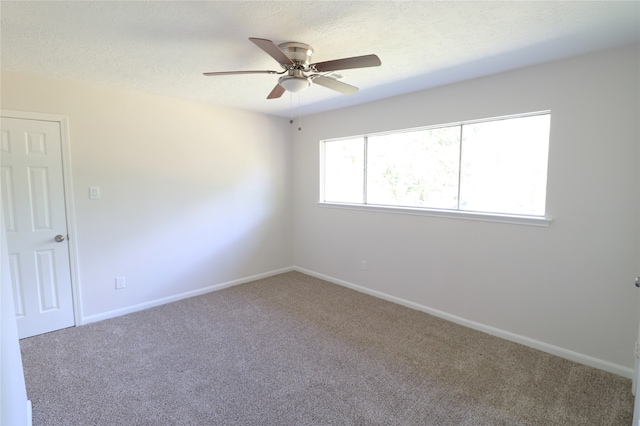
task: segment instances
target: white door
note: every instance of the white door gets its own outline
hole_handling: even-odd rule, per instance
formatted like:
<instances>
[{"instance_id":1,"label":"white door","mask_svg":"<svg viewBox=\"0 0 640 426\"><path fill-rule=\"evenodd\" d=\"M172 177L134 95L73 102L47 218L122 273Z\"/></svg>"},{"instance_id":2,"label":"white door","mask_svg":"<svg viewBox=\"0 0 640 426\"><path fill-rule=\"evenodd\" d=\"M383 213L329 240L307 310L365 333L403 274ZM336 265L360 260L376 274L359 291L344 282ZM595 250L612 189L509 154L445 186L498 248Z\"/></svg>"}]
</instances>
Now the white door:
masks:
<instances>
[{"instance_id":1,"label":"white door","mask_svg":"<svg viewBox=\"0 0 640 426\"><path fill-rule=\"evenodd\" d=\"M59 122L1 117L0 129L1 136L0 143L2 211L6 232L10 271L19 339L75 325L69 256L62 159L61 131Z\"/></svg>"}]
</instances>

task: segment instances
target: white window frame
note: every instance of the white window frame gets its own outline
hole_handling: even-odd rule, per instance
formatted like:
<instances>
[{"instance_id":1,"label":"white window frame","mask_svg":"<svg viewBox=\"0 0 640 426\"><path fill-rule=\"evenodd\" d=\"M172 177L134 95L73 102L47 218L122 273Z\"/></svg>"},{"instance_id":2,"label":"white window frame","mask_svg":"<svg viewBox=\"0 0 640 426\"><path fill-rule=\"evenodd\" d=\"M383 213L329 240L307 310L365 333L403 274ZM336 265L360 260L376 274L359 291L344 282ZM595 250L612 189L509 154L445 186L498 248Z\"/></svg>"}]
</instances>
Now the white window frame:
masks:
<instances>
[{"instance_id":1,"label":"white window frame","mask_svg":"<svg viewBox=\"0 0 640 426\"><path fill-rule=\"evenodd\" d=\"M387 213L414 215L495 222L546 227L550 226L552 219L546 215L548 210L545 205L545 216L540 216L469 211L456 209L443 209L423 207L412 207L381 205L366 204L366 141L365 145L365 174L364 178L365 204L324 201L325 163L325 155L324 150L326 142L374 136L440 128L495 121L539 115L551 114L550 110L535 112L482 119L457 122L432 126L415 128L386 132L367 134L321 140L319 144L319 172L319 200L316 205L323 208L341 209Z\"/></svg>"}]
</instances>

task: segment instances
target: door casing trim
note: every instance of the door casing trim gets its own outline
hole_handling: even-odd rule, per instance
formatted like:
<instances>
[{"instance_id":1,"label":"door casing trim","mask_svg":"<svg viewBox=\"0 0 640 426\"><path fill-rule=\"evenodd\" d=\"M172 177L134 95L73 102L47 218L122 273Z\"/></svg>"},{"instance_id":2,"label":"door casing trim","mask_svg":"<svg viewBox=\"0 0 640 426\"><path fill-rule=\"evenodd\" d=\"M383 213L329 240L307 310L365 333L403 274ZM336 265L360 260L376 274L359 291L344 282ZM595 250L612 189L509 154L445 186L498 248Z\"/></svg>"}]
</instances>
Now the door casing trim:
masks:
<instances>
[{"instance_id":1,"label":"door casing trim","mask_svg":"<svg viewBox=\"0 0 640 426\"><path fill-rule=\"evenodd\" d=\"M55 122L59 124L62 153L62 164L64 195L64 201L66 213L66 222L68 235L69 259L69 264L71 280L73 309L75 326L83 325L82 316L81 291L79 277L76 223L75 218L75 209L73 193L72 174L68 117L63 115L35 112L0 109L0 117Z\"/></svg>"}]
</instances>

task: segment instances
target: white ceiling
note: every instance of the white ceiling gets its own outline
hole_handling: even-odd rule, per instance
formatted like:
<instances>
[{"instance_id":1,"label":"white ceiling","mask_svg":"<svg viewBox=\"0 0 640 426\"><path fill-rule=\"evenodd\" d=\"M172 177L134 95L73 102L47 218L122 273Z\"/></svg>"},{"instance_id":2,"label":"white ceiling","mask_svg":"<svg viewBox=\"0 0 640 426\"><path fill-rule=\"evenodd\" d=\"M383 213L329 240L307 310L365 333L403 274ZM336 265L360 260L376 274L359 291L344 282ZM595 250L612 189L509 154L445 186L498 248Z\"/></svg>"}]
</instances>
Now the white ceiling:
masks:
<instances>
[{"instance_id":1,"label":"white ceiling","mask_svg":"<svg viewBox=\"0 0 640 426\"><path fill-rule=\"evenodd\" d=\"M324 111L530 65L640 41L640 1L470 1L169 1L48 1L42 2L1 0L0 4L1 24L0 41L2 70L89 82L138 91L154 93L288 117L301 105L302 114ZM205 77L202 72L236 70L282 70L272 58L249 41L249 37L267 38L275 42L296 41L312 45L315 50L312 62L376 53L382 61L381 67L340 71L343 82L360 87L360 92L347 96L320 86L313 86L298 95L286 95L274 100L266 99L279 76L264 74Z\"/></svg>"}]
</instances>

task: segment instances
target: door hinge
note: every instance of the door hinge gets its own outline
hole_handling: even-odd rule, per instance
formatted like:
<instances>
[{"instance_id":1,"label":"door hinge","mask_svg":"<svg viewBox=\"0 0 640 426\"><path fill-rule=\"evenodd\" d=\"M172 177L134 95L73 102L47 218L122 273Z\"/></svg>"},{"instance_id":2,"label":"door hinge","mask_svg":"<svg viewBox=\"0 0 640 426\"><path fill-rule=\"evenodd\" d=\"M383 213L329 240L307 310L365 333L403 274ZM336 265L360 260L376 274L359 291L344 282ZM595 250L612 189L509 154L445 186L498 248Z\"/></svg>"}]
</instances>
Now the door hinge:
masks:
<instances>
[{"instance_id":1,"label":"door hinge","mask_svg":"<svg viewBox=\"0 0 640 426\"><path fill-rule=\"evenodd\" d=\"M635 345L635 349L634 354L636 358L640 359L640 343L638 342L636 342Z\"/></svg>"}]
</instances>

